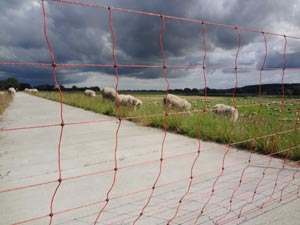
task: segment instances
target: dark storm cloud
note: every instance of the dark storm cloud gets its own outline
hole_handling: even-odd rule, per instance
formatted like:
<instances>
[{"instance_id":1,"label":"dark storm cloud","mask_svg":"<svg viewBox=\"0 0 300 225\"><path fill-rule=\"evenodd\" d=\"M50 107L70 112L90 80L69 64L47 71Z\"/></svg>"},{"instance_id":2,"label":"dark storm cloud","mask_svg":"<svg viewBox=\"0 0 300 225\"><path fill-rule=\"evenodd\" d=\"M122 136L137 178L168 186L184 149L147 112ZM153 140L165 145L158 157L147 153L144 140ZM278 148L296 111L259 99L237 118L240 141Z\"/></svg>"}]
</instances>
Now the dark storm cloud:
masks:
<instances>
[{"instance_id":1,"label":"dark storm cloud","mask_svg":"<svg viewBox=\"0 0 300 225\"><path fill-rule=\"evenodd\" d=\"M109 4L114 7L118 7L202 20L275 32L285 32L289 33L300 30L299 22L300 18L299 0L292 0L287 5L284 1L276 0L259 1L261 0L245 1L230 0L224 1L202 1L196 0L184 1L180 0L166 1L155 0L151 1L138 1L134 0L122 1L104 1L86 0L85 2L101 4ZM89 63L112 64L112 37L109 25L108 10L77 6L49 1L46 1L47 30L55 58L57 63ZM29 62L51 62L49 51L44 37L42 12L40 0L8 0L0 2L0 61ZM133 64L162 65L163 61L160 47L161 18L144 15L131 14L117 11L112 11L112 22L116 37L115 55L119 64ZM203 49L202 28L201 24L166 19L163 37L163 48L168 65L201 65L204 53ZM233 66L238 44L238 37L237 30L218 27L213 25L205 25L205 33L207 54L206 65ZM240 58L239 65L251 65L258 66L262 63L264 46L256 43L263 43L262 33L256 33L240 31L241 48L252 45ZM1 77L18 76L21 80L36 83L51 82L51 70L45 74L44 79L41 75L45 70L27 68L3 67L0 74ZM83 83L89 76L82 76L81 73L97 73L115 75L112 68L102 69L91 67L83 67L85 68L61 69L57 71L61 81L70 84ZM154 72L150 69L145 70L120 68L120 75L141 79L161 78L161 69ZM298 51L288 52L288 67L300 67L298 58L300 49L299 42L292 43ZM275 51L271 51L268 60L268 67L282 66L282 55ZM171 77L176 78L189 75L190 70L169 72Z\"/></svg>"},{"instance_id":2,"label":"dark storm cloud","mask_svg":"<svg viewBox=\"0 0 300 225\"><path fill-rule=\"evenodd\" d=\"M276 53L270 56L267 62L266 67L273 68L285 68L283 67L290 68L299 68L299 64L300 52L295 52L297 53L291 53L286 55L286 57L284 57L284 54L280 53Z\"/></svg>"}]
</instances>

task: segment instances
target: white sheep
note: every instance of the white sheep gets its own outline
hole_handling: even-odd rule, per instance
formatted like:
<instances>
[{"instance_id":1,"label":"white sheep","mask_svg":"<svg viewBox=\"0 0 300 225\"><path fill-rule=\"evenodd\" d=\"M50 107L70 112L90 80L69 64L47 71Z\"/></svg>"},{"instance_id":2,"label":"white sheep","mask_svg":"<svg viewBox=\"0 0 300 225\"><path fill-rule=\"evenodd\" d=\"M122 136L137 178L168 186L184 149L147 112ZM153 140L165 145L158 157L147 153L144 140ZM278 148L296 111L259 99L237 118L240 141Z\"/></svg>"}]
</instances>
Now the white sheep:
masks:
<instances>
[{"instance_id":1,"label":"white sheep","mask_svg":"<svg viewBox=\"0 0 300 225\"><path fill-rule=\"evenodd\" d=\"M168 105L177 109L187 111L191 108L191 103L190 103L185 99L184 99L172 94L168 94L166 99L166 95L165 97L164 95L163 102L165 105L168 101Z\"/></svg>"},{"instance_id":2,"label":"white sheep","mask_svg":"<svg viewBox=\"0 0 300 225\"><path fill-rule=\"evenodd\" d=\"M0 96L4 96L6 93L7 92L1 91L0 92Z\"/></svg>"},{"instance_id":3,"label":"white sheep","mask_svg":"<svg viewBox=\"0 0 300 225\"><path fill-rule=\"evenodd\" d=\"M121 106L133 106L134 108L135 111L137 106L141 106L142 105L142 101L139 99L138 99L131 95L118 94L116 99L115 100L115 104L117 107L120 103Z\"/></svg>"},{"instance_id":4,"label":"white sheep","mask_svg":"<svg viewBox=\"0 0 300 225\"><path fill-rule=\"evenodd\" d=\"M15 88L11 87L8 89L8 92L12 95L14 95L16 92Z\"/></svg>"},{"instance_id":5,"label":"white sheep","mask_svg":"<svg viewBox=\"0 0 300 225\"><path fill-rule=\"evenodd\" d=\"M38 89L31 89L31 93L38 93Z\"/></svg>"},{"instance_id":6,"label":"white sheep","mask_svg":"<svg viewBox=\"0 0 300 225\"><path fill-rule=\"evenodd\" d=\"M24 92L29 93L38 93L38 89L30 89L26 88L25 87Z\"/></svg>"},{"instance_id":7,"label":"white sheep","mask_svg":"<svg viewBox=\"0 0 300 225\"><path fill-rule=\"evenodd\" d=\"M103 101L104 100L116 101L115 100L116 96L116 90L112 88L108 87L105 87L102 92Z\"/></svg>"},{"instance_id":8,"label":"white sheep","mask_svg":"<svg viewBox=\"0 0 300 225\"><path fill-rule=\"evenodd\" d=\"M84 91L84 95L87 96L91 97L95 97L96 95L95 91L87 89L87 90Z\"/></svg>"},{"instance_id":9,"label":"white sheep","mask_svg":"<svg viewBox=\"0 0 300 225\"><path fill-rule=\"evenodd\" d=\"M233 117L234 122L236 122L238 118L239 114L238 110L234 107L223 104L217 104L213 107L212 112L216 114L220 114L224 115L229 116L232 118Z\"/></svg>"},{"instance_id":10,"label":"white sheep","mask_svg":"<svg viewBox=\"0 0 300 225\"><path fill-rule=\"evenodd\" d=\"M135 96L127 95L129 99L131 105L135 106L133 107L140 106L142 105L142 100L139 99L134 97Z\"/></svg>"}]
</instances>

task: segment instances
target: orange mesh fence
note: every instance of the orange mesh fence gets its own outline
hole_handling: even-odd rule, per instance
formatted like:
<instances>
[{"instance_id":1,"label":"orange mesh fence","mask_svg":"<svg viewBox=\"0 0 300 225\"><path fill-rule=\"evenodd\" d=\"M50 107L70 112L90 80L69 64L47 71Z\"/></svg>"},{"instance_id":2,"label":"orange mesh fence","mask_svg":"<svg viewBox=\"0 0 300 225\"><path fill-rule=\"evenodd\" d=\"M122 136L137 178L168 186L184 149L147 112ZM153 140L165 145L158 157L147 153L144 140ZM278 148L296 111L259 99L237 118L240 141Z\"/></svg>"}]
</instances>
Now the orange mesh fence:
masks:
<instances>
[{"instance_id":1,"label":"orange mesh fence","mask_svg":"<svg viewBox=\"0 0 300 225\"><path fill-rule=\"evenodd\" d=\"M293 122L293 127L288 129L283 127L284 119L283 111L286 104L299 104L299 100L286 98L284 82L287 71L299 71L300 68L287 68L287 47L290 39L299 41L300 37L286 35L210 22L153 13L66 0L53 0L48 2L52 4L67 4L79 7L87 7L108 11L109 26L111 34L111 47L112 64L88 64L60 63L56 60L47 31L47 11L44 0L42 0L42 7L44 26L44 34L51 58L51 62L40 63L18 62L0 62L0 66L25 67L47 67L52 68L53 82L57 88L60 103L59 114L60 121L52 124L34 124L26 126L1 128L0 133L17 132L40 129L60 128L57 143L57 168L51 168L57 170L57 178L34 183L1 188L0 195L6 195L21 191L25 191L46 186L54 186L49 204L49 213L37 216L25 217L19 221L14 221L13 224L29 224L47 219L49 224L55 224L55 218L61 215L97 206L98 210L92 215L94 224L146 224L144 219L152 217L159 224L203 224L207 222L215 224L228 224L236 222L277 206L299 197L300 182L298 161L294 162L295 166L289 166L289 158L293 151L299 151L299 119L300 105L297 109L297 116ZM88 67L113 68L115 77L116 103L118 110L116 117L96 120L64 121L64 94L57 80L57 69L67 67ZM241 140L234 139L236 124L234 118L230 118L230 129L227 144L222 146L216 146L204 151L202 139L205 133L203 126L206 116L214 110L208 106L207 79L207 73L209 69L234 71L234 86L231 97L233 106L239 110L251 107L259 107L255 116L253 134L248 138ZM91 124L101 124L113 121L117 123L114 138L114 147L111 158L114 167L87 173L83 172L75 175L65 176L62 172L62 163L61 156L63 149L62 145L66 127L85 126ZM158 35L161 57L161 64L156 65L134 64L119 64L115 52L116 44L118 39L114 30L114 15L115 11L131 14L160 18L161 22L161 29ZM151 69L161 69L162 76L165 82L165 91L166 103L163 113L147 115L131 116L123 116L122 106L118 98L120 68ZM163 130L159 155L156 159L146 160L125 165L119 165L118 154L120 147L120 132L124 126L125 121L147 118L163 118ZM203 52L201 65L168 65L164 49L164 37L167 20L181 21L198 24L201 31L201 41ZM189 111L175 112L170 110L167 97L170 93L170 84L168 76L169 69L199 69L204 83L203 108ZM104 175L110 175L110 182L104 196L99 195L94 201L59 210L55 210L56 199L61 198L60 192L64 185L73 182L88 178L101 180ZM197 143L192 150L183 153L170 155L165 153L168 136L168 120L174 116L188 116L190 115L200 115L197 124ZM236 33L236 48L233 67L214 65L207 65L206 59L207 55L206 30L207 26L232 30ZM264 44L264 55L261 68L239 66L240 53L242 40L241 31L260 34ZM257 71L259 75L258 103L254 103L243 105L237 102L237 89L239 85L239 72L251 70ZM126 186L119 177L124 171L134 177L133 169L137 170L148 167L156 171L151 186L136 190L127 190L122 194L114 196L114 190L120 186ZM262 77L265 71L281 71L281 98L277 101L265 100L262 91ZM266 61L268 57L268 36L275 36L282 39L284 44L283 55L283 67L271 68L266 68ZM262 125L264 107L270 105L279 105L279 114L276 124L276 132L260 134L259 129ZM189 176L167 182L161 178L165 174L172 174L164 164L188 159L190 162L188 170ZM200 173L196 168L202 163L202 155L207 151L220 151L225 149L219 165L215 165L214 169ZM251 143L246 159L241 162L227 163L228 155L235 151L235 147L246 143ZM271 140L271 148L265 157L260 158L253 156L259 140ZM289 134L293 136L287 148L275 149L277 141ZM109 205L120 200L124 200L136 207L123 209L118 203L112 210ZM283 159L273 167L273 160L285 152ZM111 211L126 211L117 215L107 213ZM258 174L252 167L261 167ZM168 199L171 192L177 193ZM225 197L220 197L225 192L229 194ZM162 211L168 212L159 217ZM143 194L142 199L138 198L139 194ZM187 210L190 206L195 210Z\"/></svg>"}]
</instances>

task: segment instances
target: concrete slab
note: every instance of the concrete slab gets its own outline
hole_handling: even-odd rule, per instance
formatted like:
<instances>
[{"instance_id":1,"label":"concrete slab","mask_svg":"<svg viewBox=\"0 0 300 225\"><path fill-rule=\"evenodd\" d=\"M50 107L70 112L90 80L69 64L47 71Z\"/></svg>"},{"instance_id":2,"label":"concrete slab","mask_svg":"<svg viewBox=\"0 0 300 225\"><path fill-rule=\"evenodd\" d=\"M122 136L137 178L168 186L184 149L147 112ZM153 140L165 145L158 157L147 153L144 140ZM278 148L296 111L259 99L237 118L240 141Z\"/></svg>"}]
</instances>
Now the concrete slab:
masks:
<instances>
[{"instance_id":1,"label":"concrete slab","mask_svg":"<svg viewBox=\"0 0 300 225\"><path fill-rule=\"evenodd\" d=\"M1 129L28 127L53 124L57 126L0 131L0 206L0 224L49 224L50 202L58 182L58 146L61 129L58 103L18 92L0 122ZM116 131L119 122L113 118L64 105L63 110L64 119L67 124L63 129L61 147L61 162L62 182L53 201L54 214L52 224L92 224L105 202L107 192L111 185L114 173L114 151L116 143ZM291 165L286 165L284 170L280 173L273 197L270 199L277 175L283 161L274 158L266 172L265 178L261 180L263 170L269 161L268 157L254 154L250 167L246 170L242 185L238 188L241 173L247 164L249 153L232 148L226 157L224 174L219 178L212 196L197 224L300 224L300 201L297 194L300 182L299 174L292 180L296 168ZM129 121L122 121L118 135L118 145L117 156L118 168L116 182L110 194L110 201L97 224L132 224L146 203L159 172L162 143L164 135L163 130L139 126ZM136 224L167 224L168 220L173 217L179 201L188 188L191 167L197 155L198 140L171 133L167 133L164 149L164 158L161 175L150 203ZM223 157L227 147L222 145L201 141L201 154L194 168L193 182L189 192L182 203L176 217L171 224L194 224L203 207L210 197L213 184L221 171ZM99 121L94 123L68 124L79 121ZM283 200L279 201L280 191L288 184L283 193ZM259 186L252 202L253 191L259 182ZM243 206L242 216L239 220L237 216ZM230 199L234 191L236 191L231 206ZM263 209L258 208L265 202L267 203Z\"/></svg>"}]
</instances>

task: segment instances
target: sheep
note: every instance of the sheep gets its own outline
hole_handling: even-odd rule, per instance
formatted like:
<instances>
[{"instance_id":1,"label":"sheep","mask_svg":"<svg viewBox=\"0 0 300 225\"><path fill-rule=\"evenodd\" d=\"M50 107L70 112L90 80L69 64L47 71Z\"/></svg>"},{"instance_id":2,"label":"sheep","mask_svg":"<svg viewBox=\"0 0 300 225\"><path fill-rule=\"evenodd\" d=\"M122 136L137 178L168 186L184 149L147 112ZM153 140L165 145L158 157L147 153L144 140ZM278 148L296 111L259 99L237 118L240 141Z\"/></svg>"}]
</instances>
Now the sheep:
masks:
<instances>
[{"instance_id":1,"label":"sheep","mask_svg":"<svg viewBox=\"0 0 300 225\"><path fill-rule=\"evenodd\" d=\"M15 88L11 87L8 89L8 92L12 95L14 95L16 92Z\"/></svg>"},{"instance_id":2,"label":"sheep","mask_svg":"<svg viewBox=\"0 0 300 225\"><path fill-rule=\"evenodd\" d=\"M0 96L4 96L6 93L7 92L1 91L0 92Z\"/></svg>"},{"instance_id":3,"label":"sheep","mask_svg":"<svg viewBox=\"0 0 300 225\"><path fill-rule=\"evenodd\" d=\"M183 99L177 96L172 94L168 94L167 97L165 95L163 99L164 106L168 101L168 105L177 109L183 109L184 111L188 111L191 107L191 103L190 103L185 99Z\"/></svg>"},{"instance_id":4,"label":"sheep","mask_svg":"<svg viewBox=\"0 0 300 225\"><path fill-rule=\"evenodd\" d=\"M38 89L31 89L31 93L38 93Z\"/></svg>"},{"instance_id":5,"label":"sheep","mask_svg":"<svg viewBox=\"0 0 300 225\"><path fill-rule=\"evenodd\" d=\"M116 101L115 100L116 96L116 92L113 88L107 87L105 87L102 92L103 101L104 100Z\"/></svg>"},{"instance_id":6,"label":"sheep","mask_svg":"<svg viewBox=\"0 0 300 225\"><path fill-rule=\"evenodd\" d=\"M236 122L238 118L239 114L238 110L234 107L223 104L216 104L213 108L212 112L216 114L221 114L233 117L234 122Z\"/></svg>"},{"instance_id":7,"label":"sheep","mask_svg":"<svg viewBox=\"0 0 300 225\"><path fill-rule=\"evenodd\" d=\"M142 101L141 100L136 98L133 96L129 95L119 94L115 100L115 105L118 106L118 105L125 106L133 106L134 108L135 111L137 106L141 106L142 105Z\"/></svg>"},{"instance_id":8,"label":"sheep","mask_svg":"<svg viewBox=\"0 0 300 225\"><path fill-rule=\"evenodd\" d=\"M31 93L38 93L38 89L30 89L26 88L25 87L24 92Z\"/></svg>"},{"instance_id":9,"label":"sheep","mask_svg":"<svg viewBox=\"0 0 300 225\"><path fill-rule=\"evenodd\" d=\"M127 95L129 99L131 105L135 106L133 107L140 106L142 105L142 100L139 99L134 97L135 96Z\"/></svg>"},{"instance_id":10,"label":"sheep","mask_svg":"<svg viewBox=\"0 0 300 225\"><path fill-rule=\"evenodd\" d=\"M87 89L87 90L84 91L84 95L87 96L91 97L95 97L96 95L95 91Z\"/></svg>"}]
</instances>

